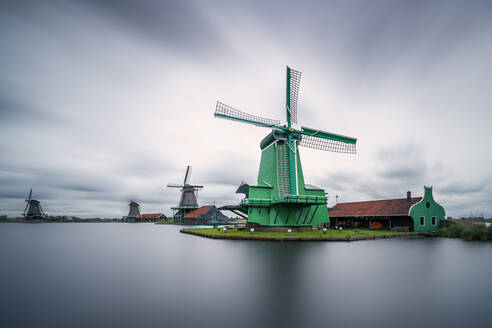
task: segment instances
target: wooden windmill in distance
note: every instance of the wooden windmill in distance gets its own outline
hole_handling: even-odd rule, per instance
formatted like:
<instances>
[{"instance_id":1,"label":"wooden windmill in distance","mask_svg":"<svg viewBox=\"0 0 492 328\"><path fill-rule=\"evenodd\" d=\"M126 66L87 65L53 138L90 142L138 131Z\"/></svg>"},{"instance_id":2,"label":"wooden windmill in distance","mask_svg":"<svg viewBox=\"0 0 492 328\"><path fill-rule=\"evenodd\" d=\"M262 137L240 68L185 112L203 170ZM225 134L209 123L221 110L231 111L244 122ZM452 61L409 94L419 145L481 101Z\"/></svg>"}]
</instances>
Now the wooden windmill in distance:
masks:
<instances>
[{"instance_id":1,"label":"wooden windmill in distance","mask_svg":"<svg viewBox=\"0 0 492 328\"><path fill-rule=\"evenodd\" d=\"M22 215L26 218L31 219L46 217L47 216L44 212L39 201L34 199L32 199L32 188L31 188L27 198L25 201L27 203L24 211Z\"/></svg>"},{"instance_id":2,"label":"wooden windmill in distance","mask_svg":"<svg viewBox=\"0 0 492 328\"><path fill-rule=\"evenodd\" d=\"M186 214L198 208L197 195L199 190L204 187L200 185L192 185L189 183L191 176L192 167L188 165L186 171L183 184L168 183L167 187L174 188L180 188L181 192L181 195L178 206L172 208L173 212L176 211L173 216L175 223L181 223Z\"/></svg>"},{"instance_id":3,"label":"wooden windmill in distance","mask_svg":"<svg viewBox=\"0 0 492 328\"><path fill-rule=\"evenodd\" d=\"M129 206L129 212L127 216L128 219L135 219L139 217L140 215L140 204L134 201L130 201Z\"/></svg>"}]
</instances>

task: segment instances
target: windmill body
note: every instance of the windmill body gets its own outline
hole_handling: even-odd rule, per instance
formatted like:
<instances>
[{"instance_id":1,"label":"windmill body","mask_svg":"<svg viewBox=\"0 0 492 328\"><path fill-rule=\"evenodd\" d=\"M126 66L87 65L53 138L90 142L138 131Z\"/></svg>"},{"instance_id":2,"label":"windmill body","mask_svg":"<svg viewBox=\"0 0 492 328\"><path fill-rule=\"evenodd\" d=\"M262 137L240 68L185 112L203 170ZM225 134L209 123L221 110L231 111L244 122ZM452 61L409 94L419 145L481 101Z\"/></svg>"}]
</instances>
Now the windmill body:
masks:
<instances>
[{"instance_id":1,"label":"windmill body","mask_svg":"<svg viewBox=\"0 0 492 328\"><path fill-rule=\"evenodd\" d=\"M297 123L297 100L301 73L287 67L286 114L287 124L283 126L280 121L260 117L240 111L217 101L215 117L233 120L273 129L260 143L260 148L262 152L257 182L257 186L241 185L237 192L245 193L246 197L241 202L240 207L248 216L248 223L263 226L276 226L297 227L329 224L326 192L321 188L306 184L304 178L300 157L299 146L303 146L326 151L331 151L343 153L355 153L356 139L306 127L295 129L291 123Z\"/></svg>"},{"instance_id":2,"label":"windmill body","mask_svg":"<svg viewBox=\"0 0 492 328\"><path fill-rule=\"evenodd\" d=\"M43 210L39 201L34 199L32 199L32 188L31 188L28 196L26 200L25 200L27 204L24 211L23 216L29 219L41 218L46 216L46 215Z\"/></svg>"},{"instance_id":3,"label":"windmill body","mask_svg":"<svg viewBox=\"0 0 492 328\"><path fill-rule=\"evenodd\" d=\"M140 206L137 202L133 201L132 200L129 204L129 212L127 218L131 219L135 219L139 217L140 215Z\"/></svg>"},{"instance_id":4,"label":"windmill body","mask_svg":"<svg viewBox=\"0 0 492 328\"><path fill-rule=\"evenodd\" d=\"M200 185L191 185L189 182L191 178L191 173L192 167L187 165L187 168L183 184L178 184L168 183L167 187L175 188L179 188L181 192L180 200L177 207L172 207L173 213L174 223L182 223L184 218L186 214L198 208L197 195L198 191L204 187Z\"/></svg>"}]
</instances>

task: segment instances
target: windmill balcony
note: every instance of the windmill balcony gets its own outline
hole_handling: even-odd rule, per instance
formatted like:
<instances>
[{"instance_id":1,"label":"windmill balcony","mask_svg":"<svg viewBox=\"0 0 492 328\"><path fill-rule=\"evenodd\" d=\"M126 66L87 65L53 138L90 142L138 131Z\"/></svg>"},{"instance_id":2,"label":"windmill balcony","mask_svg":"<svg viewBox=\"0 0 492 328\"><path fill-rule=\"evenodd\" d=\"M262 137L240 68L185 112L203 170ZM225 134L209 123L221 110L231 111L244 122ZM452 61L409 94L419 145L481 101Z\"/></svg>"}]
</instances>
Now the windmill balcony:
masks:
<instances>
[{"instance_id":1,"label":"windmill balcony","mask_svg":"<svg viewBox=\"0 0 492 328\"><path fill-rule=\"evenodd\" d=\"M197 206L176 206L178 207L173 207L170 209L175 210L192 209L196 209L199 207Z\"/></svg>"},{"instance_id":2,"label":"windmill balcony","mask_svg":"<svg viewBox=\"0 0 492 328\"><path fill-rule=\"evenodd\" d=\"M327 197L325 196L303 195L287 195L282 198L280 198L274 199L272 203L291 203L310 204L326 204L327 202Z\"/></svg>"},{"instance_id":3,"label":"windmill balcony","mask_svg":"<svg viewBox=\"0 0 492 328\"><path fill-rule=\"evenodd\" d=\"M270 206L272 202L271 201L270 199L250 198L246 198L242 200L241 199L240 206L245 207L251 206L254 207L266 207Z\"/></svg>"},{"instance_id":4,"label":"windmill balcony","mask_svg":"<svg viewBox=\"0 0 492 328\"><path fill-rule=\"evenodd\" d=\"M273 204L289 203L300 204L327 204L327 196L299 195L288 195L282 198L270 199L246 198L241 201L240 206L246 207L250 206L251 207L267 207Z\"/></svg>"}]
</instances>

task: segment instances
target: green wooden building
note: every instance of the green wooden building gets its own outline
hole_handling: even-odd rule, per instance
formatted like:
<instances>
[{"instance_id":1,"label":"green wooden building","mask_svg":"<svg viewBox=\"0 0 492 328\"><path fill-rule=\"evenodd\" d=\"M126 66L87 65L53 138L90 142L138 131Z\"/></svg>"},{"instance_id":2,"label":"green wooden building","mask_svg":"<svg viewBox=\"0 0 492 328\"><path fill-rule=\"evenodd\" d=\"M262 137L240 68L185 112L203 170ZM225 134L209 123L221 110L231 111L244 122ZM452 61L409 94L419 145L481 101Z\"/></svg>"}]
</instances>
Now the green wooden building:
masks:
<instances>
[{"instance_id":1,"label":"green wooden building","mask_svg":"<svg viewBox=\"0 0 492 328\"><path fill-rule=\"evenodd\" d=\"M331 220L331 226L354 227L364 227L378 229L390 229L396 231L403 231L426 232L437 230L445 216L445 209L435 201L433 196L432 187L428 187L424 186L424 197L411 197L411 193L407 192L407 198L340 203L336 204L329 212Z\"/></svg>"}]
</instances>

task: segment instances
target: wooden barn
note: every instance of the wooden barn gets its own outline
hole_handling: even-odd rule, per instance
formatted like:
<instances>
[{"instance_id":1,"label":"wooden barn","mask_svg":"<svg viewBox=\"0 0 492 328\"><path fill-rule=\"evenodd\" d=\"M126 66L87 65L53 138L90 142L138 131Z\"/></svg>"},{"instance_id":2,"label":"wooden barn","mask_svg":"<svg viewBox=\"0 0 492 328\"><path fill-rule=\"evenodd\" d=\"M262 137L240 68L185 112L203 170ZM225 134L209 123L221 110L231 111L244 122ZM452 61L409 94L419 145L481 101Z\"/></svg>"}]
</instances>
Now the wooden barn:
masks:
<instances>
[{"instance_id":1,"label":"wooden barn","mask_svg":"<svg viewBox=\"0 0 492 328\"><path fill-rule=\"evenodd\" d=\"M406 198L380 200L339 203L329 210L330 220L331 227L343 227L381 229L389 229L395 231L433 231L439 228L441 220L444 219L445 213L444 208L435 201L432 194L432 187L424 187L424 197L411 197L411 192L409 191Z\"/></svg>"},{"instance_id":2,"label":"wooden barn","mask_svg":"<svg viewBox=\"0 0 492 328\"><path fill-rule=\"evenodd\" d=\"M215 205L206 205L186 214L183 220L183 224L222 224L227 223L228 219Z\"/></svg>"},{"instance_id":3,"label":"wooden barn","mask_svg":"<svg viewBox=\"0 0 492 328\"><path fill-rule=\"evenodd\" d=\"M143 221L148 222L153 222L166 219L166 217L164 214L160 213L150 213L148 214L142 214L139 216L138 217L136 221L143 222Z\"/></svg>"}]
</instances>

